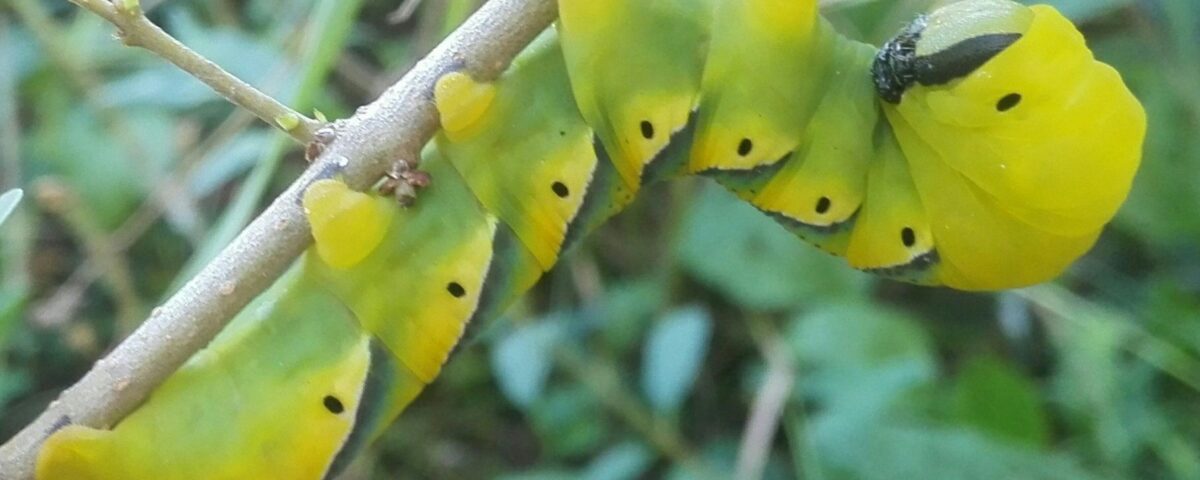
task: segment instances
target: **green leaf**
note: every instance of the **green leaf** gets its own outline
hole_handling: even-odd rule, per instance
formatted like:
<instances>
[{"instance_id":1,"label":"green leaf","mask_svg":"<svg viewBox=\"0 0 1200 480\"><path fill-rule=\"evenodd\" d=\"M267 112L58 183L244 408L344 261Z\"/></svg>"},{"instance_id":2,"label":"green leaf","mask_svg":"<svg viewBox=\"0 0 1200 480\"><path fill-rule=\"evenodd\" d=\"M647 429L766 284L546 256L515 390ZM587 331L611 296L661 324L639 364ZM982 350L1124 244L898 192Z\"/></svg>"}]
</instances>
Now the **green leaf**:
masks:
<instances>
[{"instance_id":1,"label":"green leaf","mask_svg":"<svg viewBox=\"0 0 1200 480\"><path fill-rule=\"evenodd\" d=\"M22 320L28 301L27 288L19 286L15 288L0 288L0 352L9 345L14 332L25 325ZM5 403L0 399L0 405Z\"/></svg>"},{"instance_id":2,"label":"green leaf","mask_svg":"<svg viewBox=\"0 0 1200 480\"><path fill-rule=\"evenodd\" d=\"M1032 382L1001 360L985 356L968 361L958 376L953 397L954 412L960 422L973 426L1000 439L1009 440L1035 447L1045 447L1049 439L1049 428L1047 416L1035 386Z\"/></svg>"},{"instance_id":3,"label":"green leaf","mask_svg":"<svg viewBox=\"0 0 1200 480\"><path fill-rule=\"evenodd\" d=\"M707 352L712 329L712 320L708 312L698 307L690 307L671 312L652 329L644 349L641 376L642 388L651 405L660 412L671 412L677 410L693 387Z\"/></svg>"},{"instance_id":4,"label":"green leaf","mask_svg":"<svg viewBox=\"0 0 1200 480\"><path fill-rule=\"evenodd\" d=\"M165 111L141 110L122 112L125 124L131 129L115 136L102 117L92 110L78 107L76 99L65 98L52 102L42 102L40 113L50 118L34 127L27 142L32 175L51 174L59 176L76 192L102 228L116 228L152 188L150 181L164 172L176 156L173 142L175 122Z\"/></svg>"},{"instance_id":5,"label":"green leaf","mask_svg":"<svg viewBox=\"0 0 1200 480\"><path fill-rule=\"evenodd\" d=\"M4 222L16 208L23 196L23 190L19 189L12 189L0 195L0 224L3 224Z\"/></svg>"},{"instance_id":6,"label":"green leaf","mask_svg":"<svg viewBox=\"0 0 1200 480\"><path fill-rule=\"evenodd\" d=\"M578 477L574 474L563 470L541 469L537 469L526 472L499 475L496 480L572 480Z\"/></svg>"},{"instance_id":7,"label":"green leaf","mask_svg":"<svg viewBox=\"0 0 1200 480\"><path fill-rule=\"evenodd\" d=\"M934 380L936 372L931 339L912 317L899 312L869 304L856 303L827 305L795 318L787 337L800 365L810 371L801 377L800 388L810 396L833 408L842 408L859 411L864 418L884 410L913 389L928 385Z\"/></svg>"},{"instance_id":8,"label":"green leaf","mask_svg":"<svg viewBox=\"0 0 1200 480\"><path fill-rule=\"evenodd\" d=\"M704 463L694 464L675 463L664 478L668 480L699 480L733 478L736 467L738 453L740 446L738 438L730 436L715 438L703 446L698 456Z\"/></svg>"},{"instance_id":9,"label":"green leaf","mask_svg":"<svg viewBox=\"0 0 1200 480\"><path fill-rule=\"evenodd\" d=\"M875 424L857 432L850 443L827 444L817 439L821 461L848 475L838 478L852 478L864 480L919 479L927 480L988 479L1064 479L1081 480L1099 478L1068 457L1038 452L1009 443L995 441L969 430L929 426L890 424Z\"/></svg>"},{"instance_id":10,"label":"green leaf","mask_svg":"<svg viewBox=\"0 0 1200 480\"><path fill-rule=\"evenodd\" d=\"M603 321L601 333L608 344L621 351L627 351L638 346L643 337L656 315L668 301L666 282L654 277L618 283L607 289L600 301L598 315Z\"/></svg>"},{"instance_id":11,"label":"green leaf","mask_svg":"<svg viewBox=\"0 0 1200 480\"><path fill-rule=\"evenodd\" d=\"M199 165L189 179L188 190L194 197L206 197L241 176L258 162L260 153L271 143L272 133L264 129L254 129L245 131L211 151Z\"/></svg>"},{"instance_id":12,"label":"green leaf","mask_svg":"<svg viewBox=\"0 0 1200 480\"><path fill-rule=\"evenodd\" d=\"M497 341L491 352L491 363L494 375L504 395L518 407L527 408L540 397L553 365L553 353L561 334L561 328L557 322L543 321L518 327L507 335Z\"/></svg>"},{"instance_id":13,"label":"green leaf","mask_svg":"<svg viewBox=\"0 0 1200 480\"><path fill-rule=\"evenodd\" d=\"M6 404L11 400L22 394L28 393L33 384L29 376L29 372L20 370L11 370L0 364L0 405Z\"/></svg>"},{"instance_id":14,"label":"green leaf","mask_svg":"<svg viewBox=\"0 0 1200 480\"><path fill-rule=\"evenodd\" d=\"M606 439L613 424L606 415L598 397L585 387L578 385L567 387L551 388L527 413L548 457L559 457L576 456L596 451Z\"/></svg>"},{"instance_id":15,"label":"green leaf","mask_svg":"<svg viewBox=\"0 0 1200 480\"><path fill-rule=\"evenodd\" d=\"M630 480L642 478L651 465L654 458L648 448L640 443L626 442L611 447L591 462L578 478L585 480Z\"/></svg>"},{"instance_id":16,"label":"green leaf","mask_svg":"<svg viewBox=\"0 0 1200 480\"><path fill-rule=\"evenodd\" d=\"M757 309L781 309L826 302L832 299L862 297L869 282L868 276L847 267L844 261L832 257L813 248L749 205L722 189L712 187L703 189L686 220L677 250L682 266L696 277L745 307Z\"/></svg>"}]
</instances>

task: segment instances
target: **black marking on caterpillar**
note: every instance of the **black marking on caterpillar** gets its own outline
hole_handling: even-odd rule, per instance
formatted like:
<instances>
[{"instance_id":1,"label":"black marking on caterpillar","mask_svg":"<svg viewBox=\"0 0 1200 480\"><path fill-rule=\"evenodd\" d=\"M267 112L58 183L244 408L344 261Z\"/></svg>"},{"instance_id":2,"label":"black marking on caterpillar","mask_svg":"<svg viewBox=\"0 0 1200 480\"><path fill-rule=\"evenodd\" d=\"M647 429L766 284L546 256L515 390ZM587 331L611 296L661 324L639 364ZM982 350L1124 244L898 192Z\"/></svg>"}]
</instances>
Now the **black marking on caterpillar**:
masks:
<instances>
[{"instance_id":1,"label":"black marking on caterpillar","mask_svg":"<svg viewBox=\"0 0 1200 480\"><path fill-rule=\"evenodd\" d=\"M597 158L596 167L593 172L591 181L586 191L581 205L575 216L568 225L561 251L566 252L576 245L588 232L588 227L595 219L596 215L602 214L608 211L607 206L599 200L607 193L623 187L621 180L609 156L597 137L593 136L593 148Z\"/></svg>"},{"instance_id":2,"label":"black marking on caterpillar","mask_svg":"<svg viewBox=\"0 0 1200 480\"><path fill-rule=\"evenodd\" d=\"M747 138L743 138L739 143L737 150L738 155L744 157L750 154L753 148L753 143L751 139Z\"/></svg>"},{"instance_id":3,"label":"black marking on caterpillar","mask_svg":"<svg viewBox=\"0 0 1200 480\"><path fill-rule=\"evenodd\" d=\"M940 262L940 256L935 248L914 258L909 262L905 264L888 267L863 269L862 271L883 277L892 279L908 277L919 273L923 273Z\"/></svg>"},{"instance_id":4,"label":"black marking on caterpillar","mask_svg":"<svg viewBox=\"0 0 1200 480\"><path fill-rule=\"evenodd\" d=\"M655 133L654 127L652 123L648 121L641 121L640 126L641 132L643 137L648 140L653 138Z\"/></svg>"},{"instance_id":5,"label":"black marking on caterpillar","mask_svg":"<svg viewBox=\"0 0 1200 480\"><path fill-rule=\"evenodd\" d=\"M966 39L938 52L924 56L917 56L917 44L929 20L924 16L919 16L880 48L875 58L871 70L877 93L883 100L893 104L899 104L904 93L917 82L927 86L942 85L971 73L1021 38L1019 33L986 34Z\"/></svg>"},{"instance_id":6,"label":"black marking on caterpillar","mask_svg":"<svg viewBox=\"0 0 1200 480\"><path fill-rule=\"evenodd\" d=\"M567 198L570 194L570 190L562 181L556 181L551 184L551 189L554 194L560 198Z\"/></svg>"},{"instance_id":7,"label":"black marking on caterpillar","mask_svg":"<svg viewBox=\"0 0 1200 480\"><path fill-rule=\"evenodd\" d=\"M1006 112L1018 106L1022 100L1022 95L1018 93L1011 93L1001 98L997 103L996 108L998 112Z\"/></svg>"},{"instance_id":8,"label":"black marking on caterpillar","mask_svg":"<svg viewBox=\"0 0 1200 480\"><path fill-rule=\"evenodd\" d=\"M793 156L793 152L788 152L774 162L767 164L759 165L749 169L727 169L711 168L699 172L700 175L712 178L723 184L731 184L742 185L772 179Z\"/></svg>"},{"instance_id":9,"label":"black marking on caterpillar","mask_svg":"<svg viewBox=\"0 0 1200 480\"><path fill-rule=\"evenodd\" d=\"M501 302L506 299L506 290L513 282L512 278L515 265L519 258L517 253L524 247L512 229L506 223L498 222L492 245L492 257L488 267L475 309L467 323L467 329L470 329L481 320L498 316L505 305ZM458 342L454 348L456 351L463 342Z\"/></svg>"},{"instance_id":10,"label":"black marking on caterpillar","mask_svg":"<svg viewBox=\"0 0 1200 480\"><path fill-rule=\"evenodd\" d=\"M330 413L339 414L345 410L345 406L335 395L326 395L322 400L323 405Z\"/></svg>"},{"instance_id":11,"label":"black marking on caterpillar","mask_svg":"<svg viewBox=\"0 0 1200 480\"><path fill-rule=\"evenodd\" d=\"M826 226L809 224L781 213L759 209L762 212L790 230L802 235L808 233L824 236L828 236L849 230L854 224L858 214L861 210L861 205L852 215L845 220L827 225Z\"/></svg>"},{"instance_id":12,"label":"black marking on caterpillar","mask_svg":"<svg viewBox=\"0 0 1200 480\"><path fill-rule=\"evenodd\" d=\"M355 415L354 427L332 461L324 479L335 479L353 460L356 453L362 451L372 434L367 427L380 424L379 420L387 412L385 407L395 402L389 396L394 390L390 387L396 383L396 357L373 337L370 342L369 363L367 376Z\"/></svg>"},{"instance_id":13,"label":"black marking on caterpillar","mask_svg":"<svg viewBox=\"0 0 1200 480\"><path fill-rule=\"evenodd\" d=\"M986 34L964 40L950 47L927 56L916 57L914 67L917 81L923 85L941 85L970 74L1021 38L1021 34L1009 33L1007 34Z\"/></svg>"},{"instance_id":14,"label":"black marking on caterpillar","mask_svg":"<svg viewBox=\"0 0 1200 480\"><path fill-rule=\"evenodd\" d=\"M693 110L690 114L685 126L671 135L667 145L654 156L645 166L641 179L641 185L645 186L662 180L679 169L688 157L693 141L696 124L698 117L697 112Z\"/></svg>"},{"instance_id":15,"label":"black marking on caterpillar","mask_svg":"<svg viewBox=\"0 0 1200 480\"><path fill-rule=\"evenodd\" d=\"M832 200L827 197L823 196L819 198L817 203L815 207L815 212L822 215L828 212L832 206Z\"/></svg>"},{"instance_id":16,"label":"black marking on caterpillar","mask_svg":"<svg viewBox=\"0 0 1200 480\"><path fill-rule=\"evenodd\" d=\"M914 230L910 227L904 227L901 231L901 240L904 245L910 248L916 245L916 234Z\"/></svg>"}]
</instances>

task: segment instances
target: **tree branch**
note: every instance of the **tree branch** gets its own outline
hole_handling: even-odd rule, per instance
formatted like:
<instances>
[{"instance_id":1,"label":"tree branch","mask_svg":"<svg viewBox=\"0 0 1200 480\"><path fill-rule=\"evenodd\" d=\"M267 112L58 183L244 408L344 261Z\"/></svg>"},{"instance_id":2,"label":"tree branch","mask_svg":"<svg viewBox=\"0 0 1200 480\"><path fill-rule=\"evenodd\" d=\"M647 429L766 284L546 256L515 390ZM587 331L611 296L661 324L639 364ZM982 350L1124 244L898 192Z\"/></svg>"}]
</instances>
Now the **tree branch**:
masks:
<instances>
[{"instance_id":1,"label":"tree branch","mask_svg":"<svg viewBox=\"0 0 1200 480\"><path fill-rule=\"evenodd\" d=\"M117 27L119 38L127 45L143 48L167 60L207 85L230 102L251 112L262 120L286 133L300 143L307 143L312 140L314 132L321 126L319 122L297 112L233 75L211 61L181 43L148 19L144 14L136 0L69 0L103 18Z\"/></svg>"},{"instance_id":2,"label":"tree branch","mask_svg":"<svg viewBox=\"0 0 1200 480\"><path fill-rule=\"evenodd\" d=\"M144 324L73 386L67 389L33 422L0 448L0 478L30 479L36 455L46 437L65 422L109 428L140 404L149 392L214 337L233 316L274 281L312 241L299 201L303 189L322 172L341 168L349 185L362 190L374 183L396 159L417 160L421 148L437 129L437 114L431 96L436 79L448 71L465 70L480 79L494 79L523 47L549 25L557 13L554 0L492 0L377 100L359 110L356 115L337 124L337 137L306 171L200 273L152 313ZM121 16L111 4L97 12L127 32L162 32L148 22ZM135 33L159 39L154 42L176 43L146 33ZM77 0L81 5L91 5L98 0Z\"/></svg>"}]
</instances>

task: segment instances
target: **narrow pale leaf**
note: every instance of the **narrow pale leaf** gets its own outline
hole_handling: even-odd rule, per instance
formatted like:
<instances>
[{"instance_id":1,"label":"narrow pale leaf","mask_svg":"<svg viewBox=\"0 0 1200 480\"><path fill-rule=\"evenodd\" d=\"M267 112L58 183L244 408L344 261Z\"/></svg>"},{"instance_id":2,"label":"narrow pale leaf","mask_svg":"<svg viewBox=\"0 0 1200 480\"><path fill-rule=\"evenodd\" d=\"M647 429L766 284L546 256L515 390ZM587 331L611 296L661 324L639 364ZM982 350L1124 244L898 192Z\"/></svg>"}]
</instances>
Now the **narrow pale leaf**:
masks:
<instances>
[{"instance_id":1,"label":"narrow pale leaf","mask_svg":"<svg viewBox=\"0 0 1200 480\"><path fill-rule=\"evenodd\" d=\"M652 330L644 349L641 378L643 391L654 408L661 412L675 411L691 391L707 353L712 327L712 320L708 312L698 307L690 307L670 313Z\"/></svg>"}]
</instances>

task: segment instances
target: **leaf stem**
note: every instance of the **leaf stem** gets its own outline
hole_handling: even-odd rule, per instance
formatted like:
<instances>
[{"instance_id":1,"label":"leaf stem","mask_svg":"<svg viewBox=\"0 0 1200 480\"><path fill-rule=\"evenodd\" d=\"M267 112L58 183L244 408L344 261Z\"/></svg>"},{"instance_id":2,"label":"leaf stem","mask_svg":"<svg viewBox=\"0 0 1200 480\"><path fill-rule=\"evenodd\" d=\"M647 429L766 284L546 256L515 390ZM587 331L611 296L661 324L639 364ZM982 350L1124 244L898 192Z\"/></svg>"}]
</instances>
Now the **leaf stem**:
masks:
<instances>
[{"instance_id":1,"label":"leaf stem","mask_svg":"<svg viewBox=\"0 0 1200 480\"><path fill-rule=\"evenodd\" d=\"M117 0L70 0L74 3L102 17L117 27L119 36L126 45L139 47L152 52L175 65L207 85L230 102L251 112L265 122L286 133L299 143L306 144L311 140L320 123L297 112L233 75L177 40L148 19L134 0Z\"/></svg>"}]
</instances>

